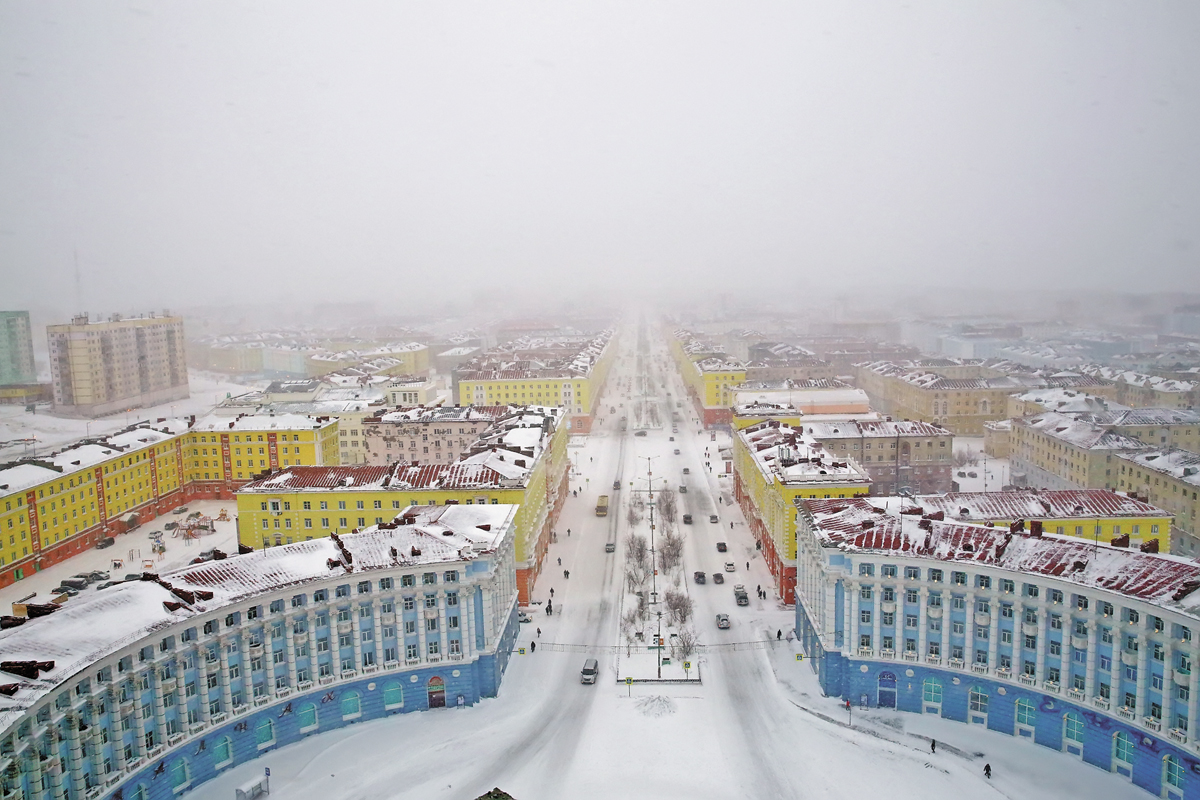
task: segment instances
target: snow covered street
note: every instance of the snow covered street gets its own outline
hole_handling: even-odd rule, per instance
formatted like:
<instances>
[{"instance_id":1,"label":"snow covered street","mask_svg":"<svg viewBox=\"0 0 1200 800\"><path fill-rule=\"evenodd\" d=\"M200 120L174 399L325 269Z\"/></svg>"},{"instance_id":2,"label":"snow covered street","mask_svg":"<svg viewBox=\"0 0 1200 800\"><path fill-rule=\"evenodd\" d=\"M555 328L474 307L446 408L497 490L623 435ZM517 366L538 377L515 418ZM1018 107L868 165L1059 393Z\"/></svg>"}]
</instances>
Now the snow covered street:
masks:
<instances>
[{"instance_id":1,"label":"snow covered street","mask_svg":"<svg viewBox=\"0 0 1200 800\"><path fill-rule=\"evenodd\" d=\"M628 342L611 379L599 423L583 445L569 451L579 473L570 480L580 496L568 498L518 644L527 652L513 657L497 697L468 708L402 714L321 734L239 766L188 793L194 797L228 800L237 786L270 767L272 796L289 800L337 798L473 798L497 785L521 800L576 798L858 798L879 795L916 800L944 797L1019 797L1030 800L1092 795L1115 799L1144 797L1142 790L1067 756L1010 737L943 720L891 711L854 709L852 727L839 700L823 697L808 664L796 660L797 645L784 637L794 627L794 610L754 595L746 608L735 605L732 584L769 588L772 580L731 497L730 477L718 477L717 449L729 435L698 432L685 399L683 421L673 443L669 425L639 437L618 427L631 402L621 389L632 375L634 359ZM688 584L701 645L720 645L697 655L704 681L690 684L618 683L615 669L627 502L645 474L648 456L654 476L689 489L678 497L681 513L692 513L694 522L677 528L686 535L683 575L723 573L726 560L735 565L724 584ZM601 674L595 685L581 685L578 672L587 656L599 658ZM680 380L671 373L664 408L685 397ZM597 496L608 493L612 507L607 517L595 516ZM534 642L575 646L566 651L528 647ZM555 615L546 616L542 606L554 588ZM730 629L717 630L717 613L730 615ZM985 762L995 770L990 783L982 775ZM716 542L728 542L728 553L717 552ZM930 754L929 737L938 741L937 754ZM616 553L604 552L615 536Z\"/></svg>"}]
</instances>

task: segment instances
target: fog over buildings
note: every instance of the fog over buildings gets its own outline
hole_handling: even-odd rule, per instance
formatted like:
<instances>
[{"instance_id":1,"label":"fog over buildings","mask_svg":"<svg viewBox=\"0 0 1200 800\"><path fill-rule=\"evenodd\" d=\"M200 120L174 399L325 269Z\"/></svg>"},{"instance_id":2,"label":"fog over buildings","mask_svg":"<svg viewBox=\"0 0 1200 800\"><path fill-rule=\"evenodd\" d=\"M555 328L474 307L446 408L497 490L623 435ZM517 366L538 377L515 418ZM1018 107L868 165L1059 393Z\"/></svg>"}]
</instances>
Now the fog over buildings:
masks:
<instances>
[{"instance_id":1,"label":"fog over buildings","mask_svg":"<svg viewBox=\"0 0 1200 800\"><path fill-rule=\"evenodd\" d=\"M1193 2L761 2L76 2L0 1L0 800L200 800L273 794L288 800L718 798L1006 797L1200 800L1200 178L1200 6Z\"/></svg>"},{"instance_id":2,"label":"fog over buildings","mask_svg":"<svg viewBox=\"0 0 1200 800\"><path fill-rule=\"evenodd\" d=\"M1020 287L1196 290L1200 120L1197 57L1200 9L1190 3L820 4L615 3L581 4L206 3L202 4L11 2L0 7L0 261L6 305L71 311L324 301L489 302L496 287L538 297L657 296L804 294L836 283L848 289Z\"/></svg>"}]
</instances>

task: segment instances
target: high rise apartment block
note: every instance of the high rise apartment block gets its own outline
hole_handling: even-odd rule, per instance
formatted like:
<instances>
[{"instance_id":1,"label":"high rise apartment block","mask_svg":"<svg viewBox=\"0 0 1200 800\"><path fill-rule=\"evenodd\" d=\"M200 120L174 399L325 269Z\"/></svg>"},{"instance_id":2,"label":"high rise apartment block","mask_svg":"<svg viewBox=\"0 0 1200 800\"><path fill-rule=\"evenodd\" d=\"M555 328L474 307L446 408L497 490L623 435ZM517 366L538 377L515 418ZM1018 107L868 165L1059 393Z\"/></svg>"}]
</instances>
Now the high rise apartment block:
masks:
<instances>
[{"instance_id":1,"label":"high rise apartment block","mask_svg":"<svg viewBox=\"0 0 1200 800\"><path fill-rule=\"evenodd\" d=\"M28 311L0 311L0 386L36 383L36 373L34 363L32 340L32 331Z\"/></svg>"},{"instance_id":2,"label":"high rise apartment block","mask_svg":"<svg viewBox=\"0 0 1200 800\"><path fill-rule=\"evenodd\" d=\"M47 326L55 408L62 414L95 417L135 407L146 407L186 398L189 394L182 318L166 316L123 319L116 316L105 322L90 322L86 314L74 318L70 324Z\"/></svg>"}]
</instances>

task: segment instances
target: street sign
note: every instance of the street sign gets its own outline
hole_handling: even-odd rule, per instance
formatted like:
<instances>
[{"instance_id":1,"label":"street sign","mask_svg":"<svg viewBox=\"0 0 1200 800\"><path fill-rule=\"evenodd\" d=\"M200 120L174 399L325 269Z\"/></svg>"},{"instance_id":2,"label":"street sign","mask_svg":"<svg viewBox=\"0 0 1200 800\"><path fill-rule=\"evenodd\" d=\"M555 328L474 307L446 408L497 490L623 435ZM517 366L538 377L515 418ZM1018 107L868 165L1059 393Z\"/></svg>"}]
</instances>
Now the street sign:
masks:
<instances>
[{"instance_id":1,"label":"street sign","mask_svg":"<svg viewBox=\"0 0 1200 800\"><path fill-rule=\"evenodd\" d=\"M526 653L526 649L522 647L517 649L519 650L518 651L519 655L525 655Z\"/></svg>"},{"instance_id":2,"label":"street sign","mask_svg":"<svg viewBox=\"0 0 1200 800\"><path fill-rule=\"evenodd\" d=\"M683 667L685 671L690 670L691 665L690 661L684 661L683 663Z\"/></svg>"},{"instance_id":3,"label":"street sign","mask_svg":"<svg viewBox=\"0 0 1200 800\"><path fill-rule=\"evenodd\" d=\"M632 684L633 680L633 678L631 677L627 677L626 676L625 681L627 685Z\"/></svg>"},{"instance_id":4,"label":"street sign","mask_svg":"<svg viewBox=\"0 0 1200 800\"><path fill-rule=\"evenodd\" d=\"M801 654L796 654L795 659L797 661L803 661L805 655Z\"/></svg>"}]
</instances>

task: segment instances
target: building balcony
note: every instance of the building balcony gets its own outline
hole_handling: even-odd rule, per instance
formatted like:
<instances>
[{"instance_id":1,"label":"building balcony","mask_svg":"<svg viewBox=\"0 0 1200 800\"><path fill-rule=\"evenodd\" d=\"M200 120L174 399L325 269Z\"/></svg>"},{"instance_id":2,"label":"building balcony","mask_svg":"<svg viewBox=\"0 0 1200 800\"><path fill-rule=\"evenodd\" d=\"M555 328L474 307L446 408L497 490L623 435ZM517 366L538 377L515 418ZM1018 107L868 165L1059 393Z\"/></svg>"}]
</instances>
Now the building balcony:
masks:
<instances>
[{"instance_id":1,"label":"building balcony","mask_svg":"<svg viewBox=\"0 0 1200 800\"><path fill-rule=\"evenodd\" d=\"M1110 710L1110 701L1105 698L1097 696L1092 698L1093 705L1101 709L1106 711Z\"/></svg>"},{"instance_id":2,"label":"building balcony","mask_svg":"<svg viewBox=\"0 0 1200 800\"><path fill-rule=\"evenodd\" d=\"M1143 726L1149 729L1157 732L1161 732L1162 726L1161 720L1151 717L1144 717L1142 721Z\"/></svg>"},{"instance_id":3,"label":"building balcony","mask_svg":"<svg viewBox=\"0 0 1200 800\"><path fill-rule=\"evenodd\" d=\"M341 670L340 676L342 680L347 680L355 678L357 675L357 671L352 669L353 670Z\"/></svg>"},{"instance_id":4,"label":"building balcony","mask_svg":"<svg viewBox=\"0 0 1200 800\"><path fill-rule=\"evenodd\" d=\"M314 682L310 681L299 681L296 688L298 692L303 692L307 691L312 688Z\"/></svg>"},{"instance_id":5,"label":"building balcony","mask_svg":"<svg viewBox=\"0 0 1200 800\"><path fill-rule=\"evenodd\" d=\"M332 675L328 675L319 678L318 683L321 686L327 686L332 684L336 682L337 678Z\"/></svg>"},{"instance_id":6,"label":"building balcony","mask_svg":"<svg viewBox=\"0 0 1200 800\"><path fill-rule=\"evenodd\" d=\"M253 705L255 708L264 706L271 702L272 698L268 695L263 695L253 698Z\"/></svg>"},{"instance_id":7,"label":"building balcony","mask_svg":"<svg viewBox=\"0 0 1200 800\"><path fill-rule=\"evenodd\" d=\"M885 613L895 613L897 605L895 601L882 601L880 604L880 610Z\"/></svg>"},{"instance_id":8,"label":"building balcony","mask_svg":"<svg viewBox=\"0 0 1200 800\"><path fill-rule=\"evenodd\" d=\"M1032 686L1036 685L1036 677L1032 675L1023 672L1018 675L1018 681L1025 685Z\"/></svg>"},{"instance_id":9,"label":"building balcony","mask_svg":"<svg viewBox=\"0 0 1200 800\"><path fill-rule=\"evenodd\" d=\"M251 656L261 656L264 650L263 646L260 642L259 644L251 644L248 649Z\"/></svg>"},{"instance_id":10,"label":"building balcony","mask_svg":"<svg viewBox=\"0 0 1200 800\"><path fill-rule=\"evenodd\" d=\"M1168 731L1168 734L1172 740L1182 744L1188 741L1187 731L1179 728L1173 728Z\"/></svg>"},{"instance_id":11,"label":"building balcony","mask_svg":"<svg viewBox=\"0 0 1200 800\"><path fill-rule=\"evenodd\" d=\"M210 724L214 726L220 725L227 719L227 715L223 712L219 712L221 713L213 714L210 718Z\"/></svg>"},{"instance_id":12,"label":"building balcony","mask_svg":"<svg viewBox=\"0 0 1200 800\"><path fill-rule=\"evenodd\" d=\"M961 670L965 668L965 663L963 659L957 658L950 658L947 663L950 667Z\"/></svg>"},{"instance_id":13,"label":"building balcony","mask_svg":"<svg viewBox=\"0 0 1200 800\"><path fill-rule=\"evenodd\" d=\"M362 667L362 675L369 675L377 673L379 670L379 666L373 664Z\"/></svg>"},{"instance_id":14,"label":"building balcony","mask_svg":"<svg viewBox=\"0 0 1200 800\"><path fill-rule=\"evenodd\" d=\"M172 748L176 746L183 741L185 737L184 734L174 734L176 735L169 736L167 740L167 746Z\"/></svg>"},{"instance_id":15,"label":"building balcony","mask_svg":"<svg viewBox=\"0 0 1200 800\"><path fill-rule=\"evenodd\" d=\"M1125 650L1121 652L1121 660L1124 665L1129 666L1137 666L1138 662L1138 654L1137 652Z\"/></svg>"},{"instance_id":16,"label":"building balcony","mask_svg":"<svg viewBox=\"0 0 1200 800\"><path fill-rule=\"evenodd\" d=\"M1182 686L1188 686L1190 683L1191 675L1191 671L1179 668L1170 670L1170 678L1175 683Z\"/></svg>"},{"instance_id":17,"label":"building balcony","mask_svg":"<svg viewBox=\"0 0 1200 800\"><path fill-rule=\"evenodd\" d=\"M942 607L929 606L927 610L927 616L932 619L941 619L943 615L943 611Z\"/></svg>"},{"instance_id":18,"label":"building balcony","mask_svg":"<svg viewBox=\"0 0 1200 800\"><path fill-rule=\"evenodd\" d=\"M427 657L427 663L433 664L441 662L441 655L431 655Z\"/></svg>"},{"instance_id":19,"label":"building balcony","mask_svg":"<svg viewBox=\"0 0 1200 800\"><path fill-rule=\"evenodd\" d=\"M126 774L132 774L138 771L142 767L143 759L139 757L135 757L130 759L126 764L125 770Z\"/></svg>"},{"instance_id":20,"label":"building balcony","mask_svg":"<svg viewBox=\"0 0 1200 800\"><path fill-rule=\"evenodd\" d=\"M417 658L409 658L404 661L407 666L412 666L419 665L421 659Z\"/></svg>"},{"instance_id":21,"label":"building balcony","mask_svg":"<svg viewBox=\"0 0 1200 800\"><path fill-rule=\"evenodd\" d=\"M338 634L343 634L350 633L353 627L352 622L348 621L339 621L336 626Z\"/></svg>"},{"instance_id":22,"label":"building balcony","mask_svg":"<svg viewBox=\"0 0 1200 800\"><path fill-rule=\"evenodd\" d=\"M198 734L204 731L208 726L204 723L198 723L193 725L189 726L188 731L189 735L193 736Z\"/></svg>"},{"instance_id":23,"label":"building balcony","mask_svg":"<svg viewBox=\"0 0 1200 800\"><path fill-rule=\"evenodd\" d=\"M240 716L245 714L250 708L250 706L244 703L233 706L232 712L234 716Z\"/></svg>"},{"instance_id":24,"label":"building balcony","mask_svg":"<svg viewBox=\"0 0 1200 800\"><path fill-rule=\"evenodd\" d=\"M872 648L866 647L858 647L858 656L861 658L874 658L874 652Z\"/></svg>"},{"instance_id":25,"label":"building balcony","mask_svg":"<svg viewBox=\"0 0 1200 800\"><path fill-rule=\"evenodd\" d=\"M275 697L278 699L283 699L291 695L293 690L289 687L285 686L275 690Z\"/></svg>"},{"instance_id":26,"label":"building balcony","mask_svg":"<svg viewBox=\"0 0 1200 800\"><path fill-rule=\"evenodd\" d=\"M989 625L991 621L991 614L987 612L976 612L974 615L974 622L978 625Z\"/></svg>"},{"instance_id":27,"label":"building balcony","mask_svg":"<svg viewBox=\"0 0 1200 800\"><path fill-rule=\"evenodd\" d=\"M1012 673L1010 668L1001 667L996 669L996 676L1002 679L1011 680L1012 676Z\"/></svg>"},{"instance_id":28,"label":"building balcony","mask_svg":"<svg viewBox=\"0 0 1200 800\"><path fill-rule=\"evenodd\" d=\"M163 693L174 692L177 686L177 680L174 678L160 680L160 687Z\"/></svg>"},{"instance_id":29,"label":"building balcony","mask_svg":"<svg viewBox=\"0 0 1200 800\"><path fill-rule=\"evenodd\" d=\"M381 624L394 624L396 620L396 616L394 612L390 612L381 614Z\"/></svg>"},{"instance_id":30,"label":"building balcony","mask_svg":"<svg viewBox=\"0 0 1200 800\"><path fill-rule=\"evenodd\" d=\"M1077 701L1083 701L1085 697L1084 691L1079 689L1073 688L1069 688L1067 691L1069 697Z\"/></svg>"},{"instance_id":31,"label":"building balcony","mask_svg":"<svg viewBox=\"0 0 1200 800\"><path fill-rule=\"evenodd\" d=\"M895 659L895 651L891 649L882 649L880 652L880 657L887 659Z\"/></svg>"},{"instance_id":32,"label":"building balcony","mask_svg":"<svg viewBox=\"0 0 1200 800\"><path fill-rule=\"evenodd\" d=\"M926 656L926 662L932 665L940 665L942 660L940 655L933 655L931 654Z\"/></svg>"},{"instance_id":33,"label":"building balcony","mask_svg":"<svg viewBox=\"0 0 1200 800\"><path fill-rule=\"evenodd\" d=\"M1135 719L1135 709L1123 706L1117 709L1118 716L1131 721Z\"/></svg>"},{"instance_id":34,"label":"building balcony","mask_svg":"<svg viewBox=\"0 0 1200 800\"><path fill-rule=\"evenodd\" d=\"M1022 633L1026 635L1037 635L1039 629L1036 620L1035 622L1023 621L1021 624Z\"/></svg>"},{"instance_id":35,"label":"building balcony","mask_svg":"<svg viewBox=\"0 0 1200 800\"><path fill-rule=\"evenodd\" d=\"M1088 647L1088 640L1086 636L1072 635L1071 640L1071 646L1077 650L1086 650Z\"/></svg>"},{"instance_id":36,"label":"building balcony","mask_svg":"<svg viewBox=\"0 0 1200 800\"><path fill-rule=\"evenodd\" d=\"M447 659L453 661L460 661L464 658L462 653L448 653Z\"/></svg>"},{"instance_id":37,"label":"building balcony","mask_svg":"<svg viewBox=\"0 0 1200 800\"><path fill-rule=\"evenodd\" d=\"M1060 684L1054 681L1043 681L1043 688L1047 691L1055 693L1061 693L1061 688Z\"/></svg>"},{"instance_id":38,"label":"building balcony","mask_svg":"<svg viewBox=\"0 0 1200 800\"><path fill-rule=\"evenodd\" d=\"M903 652L903 659L907 661L914 662L919 661L919 657L918 652L914 651L907 650Z\"/></svg>"},{"instance_id":39,"label":"building balcony","mask_svg":"<svg viewBox=\"0 0 1200 800\"><path fill-rule=\"evenodd\" d=\"M988 665L983 663L973 662L971 665L971 671L977 674L986 674L988 671Z\"/></svg>"},{"instance_id":40,"label":"building balcony","mask_svg":"<svg viewBox=\"0 0 1200 800\"><path fill-rule=\"evenodd\" d=\"M396 670L399 666L399 661L385 661L383 666L385 670Z\"/></svg>"}]
</instances>

